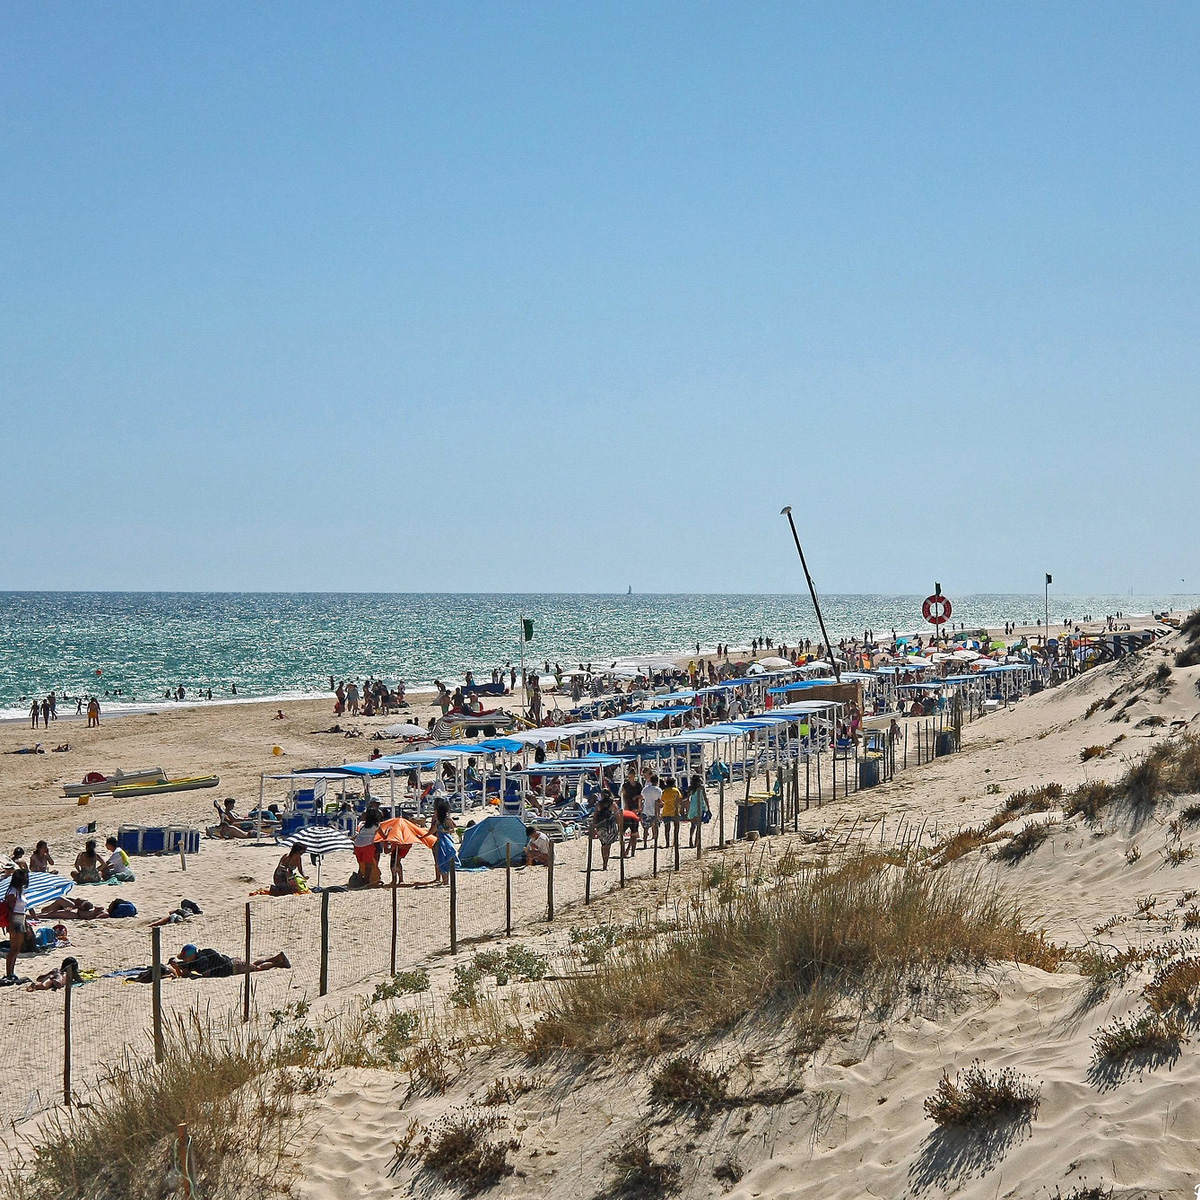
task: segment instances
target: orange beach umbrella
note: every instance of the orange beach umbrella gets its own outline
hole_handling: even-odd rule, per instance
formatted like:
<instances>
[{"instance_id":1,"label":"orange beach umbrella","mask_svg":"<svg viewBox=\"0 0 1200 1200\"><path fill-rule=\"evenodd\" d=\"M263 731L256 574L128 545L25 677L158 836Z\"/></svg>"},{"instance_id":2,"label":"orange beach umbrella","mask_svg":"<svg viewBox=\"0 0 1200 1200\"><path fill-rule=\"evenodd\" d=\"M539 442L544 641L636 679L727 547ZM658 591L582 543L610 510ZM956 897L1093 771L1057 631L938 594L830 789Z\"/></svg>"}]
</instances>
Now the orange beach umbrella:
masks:
<instances>
[{"instance_id":1,"label":"orange beach umbrella","mask_svg":"<svg viewBox=\"0 0 1200 1200\"><path fill-rule=\"evenodd\" d=\"M375 840L390 846L404 847L420 843L432 849L436 842L436 835L423 829L412 821L404 817L397 817L381 822Z\"/></svg>"}]
</instances>

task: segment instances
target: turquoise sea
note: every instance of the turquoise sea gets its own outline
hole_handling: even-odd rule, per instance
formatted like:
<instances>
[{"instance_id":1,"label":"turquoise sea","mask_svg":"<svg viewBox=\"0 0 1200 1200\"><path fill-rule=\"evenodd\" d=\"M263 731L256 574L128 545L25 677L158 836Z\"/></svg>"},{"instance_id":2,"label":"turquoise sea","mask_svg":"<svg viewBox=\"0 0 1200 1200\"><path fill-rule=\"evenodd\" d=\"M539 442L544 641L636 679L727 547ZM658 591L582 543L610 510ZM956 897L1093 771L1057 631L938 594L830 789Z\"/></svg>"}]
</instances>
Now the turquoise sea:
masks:
<instances>
[{"instance_id":1,"label":"turquoise sea","mask_svg":"<svg viewBox=\"0 0 1200 1200\"><path fill-rule=\"evenodd\" d=\"M133 704L164 706L163 692L183 684L190 700L211 688L214 699L246 698L303 696L327 692L330 678L374 676L415 687L518 660L520 618L534 620L534 638L524 649L530 662L597 663L618 654L685 652L725 641L738 646L761 634L787 642L819 636L808 595L569 595L93 593L0 592L0 711L10 716L27 711L25 698L50 691L107 696L106 710ZM831 595L821 599L831 637L922 629L919 595ZM1052 596L1051 620L1197 606L1197 596ZM1042 595L970 595L954 598L954 620L969 624L1037 621L1042 610Z\"/></svg>"}]
</instances>

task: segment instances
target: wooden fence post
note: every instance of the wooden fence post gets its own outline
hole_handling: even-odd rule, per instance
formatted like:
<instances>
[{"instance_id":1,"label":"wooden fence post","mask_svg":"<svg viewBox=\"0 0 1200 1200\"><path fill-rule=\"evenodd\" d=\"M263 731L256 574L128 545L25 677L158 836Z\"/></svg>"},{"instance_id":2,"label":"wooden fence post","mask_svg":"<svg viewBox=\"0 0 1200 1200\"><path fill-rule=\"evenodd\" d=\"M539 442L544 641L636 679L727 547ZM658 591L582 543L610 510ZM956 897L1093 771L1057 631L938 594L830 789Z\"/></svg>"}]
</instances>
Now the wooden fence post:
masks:
<instances>
[{"instance_id":1,"label":"wooden fence post","mask_svg":"<svg viewBox=\"0 0 1200 1200\"><path fill-rule=\"evenodd\" d=\"M319 984L319 995L323 996L328 993L329 941L329 891L323 891L321 897L320 965Z\"/></svg>"},{"instance_id":2,"label":"wooden fence post","mask_svg":"<svg viewBox=\"0 0 1200 1200\"><path fill-rule=\"evenodd\" d=\"M449 918L450 948L452 956L457 954L458 947L457 924L457 889L455 863L452 858L449 867Z\"/></svg>"},{"instance_id":3,"label":"wooden fence post","mask_svg":"<svg viewBox=\"0 0 1200 1200\"><path fill-rule=\"evenodd\" d=\"M512 846L511 842L506 842L505 908L505 936L510 938L512 931ZM590 857L590 843L589 845L589 859Z\"/></svg>"},{"instance_id":4,"label":"wooden fence post","mask_svg":"<svg viewBox=\"0 0 1200 1200\"><path fill-rule=\"evenodd\" d=\"M243 1023L248 1023L250 1018L251 994L252 931L251 914L251 905L248 900L245 905L244 922L244 975L243 998Z\"/></svg>"},{"instance_id":5,"label":"wooden fence post","mask_svg":"<svg viewBox=\"0 0 1200 1200\"><path fill-rule=\"evenodd\" d=\"M161 950L161 928L157 926L152 929L152 1008L155 1063L162 1063L163 1057L161 978L162 969Z\"/></svg>"},{"instance_id":6,"label":"wooden fence post","mask_svg":"<svg viewBox=\"0 0 1200 1200\"><path fill-rule=\"evenodd\" d=\"M591 894L592 872L594 838L592 830L589 828L588 835L585 883L585 905L591 903Z\"/></svg>"},{"instance_id":7,"label":"wooden fence post","mask_svg":"<svg viewBox=\"0 0 1200 1200\"><path fill-rule=\"evenodd\" d=\"M393 847L392 856L391 918L390 961L390 973L394 977L397 972L398 924L398 889L396 878L397 849Z\"/></svg>"},{"instance_id":8,"label":"wooden fence post","mask_svg":"<svg viewBox=\"0 0 1200 1200\"><path fill-rule=\"evenodd\" d=\"M622 806L619 812L618 822L619 836L618 840L619 862L619 871L620 875L619 884L621 888L625 888L625 821L623 804L624 800L619 797L617 803Z\"/></svg>"},{"instance_id":9,"label":"wooden fence post","mask_svg":"<svg viewBox=\"0 0 1200 1200\"><path fill-rule=\"evenodd\" d=\"M554 919L554 879L555 857L555 843L550 839L547 860L547 921L551 923Z\"/></svg>"},{"instance_id":10,"label":"wooden fence post","mask_svg":"<svg viewBox=\"0 0 1200 1200\"><path fill-rule=\"evenodd\" d=\"M70 971L65 983L64 1004L64 1041L63 1064L63 1104L69 1107L72 1101L71 1093L72 1087L71 1061L72 1055L72 1003L73 981L75 973Z\"/></svg>"}]
</instances>

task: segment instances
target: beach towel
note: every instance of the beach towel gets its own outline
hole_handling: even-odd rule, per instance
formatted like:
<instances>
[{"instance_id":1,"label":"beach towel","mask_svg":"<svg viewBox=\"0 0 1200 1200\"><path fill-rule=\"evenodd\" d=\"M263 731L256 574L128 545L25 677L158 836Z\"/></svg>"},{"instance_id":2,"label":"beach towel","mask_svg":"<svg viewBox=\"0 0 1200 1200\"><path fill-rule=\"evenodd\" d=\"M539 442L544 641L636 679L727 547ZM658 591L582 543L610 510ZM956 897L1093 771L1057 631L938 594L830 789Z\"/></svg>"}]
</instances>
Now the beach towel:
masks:
<instances>
[{"instance_id":1,"label":"beach towel","mask_svg":"<svg viewBox=\"0 0 1200 1200\"><path fill-rule=\"evenodd\" d=\"M439 871L444 874L450 870L451 865L458 866L457 850L453 839L447 832L438 834L434 847L435 860Z\"/></svg>"}]
</instances>

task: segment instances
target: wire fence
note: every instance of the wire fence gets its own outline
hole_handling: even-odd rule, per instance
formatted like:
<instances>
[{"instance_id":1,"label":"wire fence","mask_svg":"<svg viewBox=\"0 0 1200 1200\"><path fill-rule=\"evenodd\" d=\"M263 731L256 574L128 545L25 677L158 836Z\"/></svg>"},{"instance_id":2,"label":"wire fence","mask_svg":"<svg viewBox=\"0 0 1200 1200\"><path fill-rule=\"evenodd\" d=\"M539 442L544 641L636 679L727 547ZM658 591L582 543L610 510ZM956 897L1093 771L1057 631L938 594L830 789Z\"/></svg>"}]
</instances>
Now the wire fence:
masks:
<instances>
[{"instance_id":1,"label":"wire fence","mask_svg":"<svg viewBox=\"0 0 1200 1200\"><path fill-rule=\"evenodd\" d=\"M240 908L210 913L147 934L142 953L131 952L128 937L88 956L89 983L63 991L28 992L23 986L0 989L0 1023L6 1031L8 1084L0 1093L0 1121L10 1126L56 1103L78 1103L128 1051L154 1047L155 1031L196 1011L215 1019L260 1019L301 1000L352 989L373 978L424 965L461 947L564 918L584 922L588 902L617 891L627 882L672 874L705 852L734 842L754 823L753 806L761 805L762 832L798 827L805 812L859 789L861 767L857 754L847 762L829 756L818 774L814 763L797 761L773 772L765 794L742 782L710 787L711 818L706 822L664 819L657 828L625 828L605 867L599 841L585 835L554 843L550 865L456 870L449 886L427 884L324 892L285 897L251 897ZM234 974L223 978L179 979L169 973L169 959L185 941L212 948L235 960ZM912 725L909 764L935 756L941 722ZM903 742L892 742L879 778L887 778L904 763ZM158 987L151 980L155 958L153 934L158 934L162 971ZM57 964L60 949L42 957L44 971Z\"/></svg>"}]
</instances>

